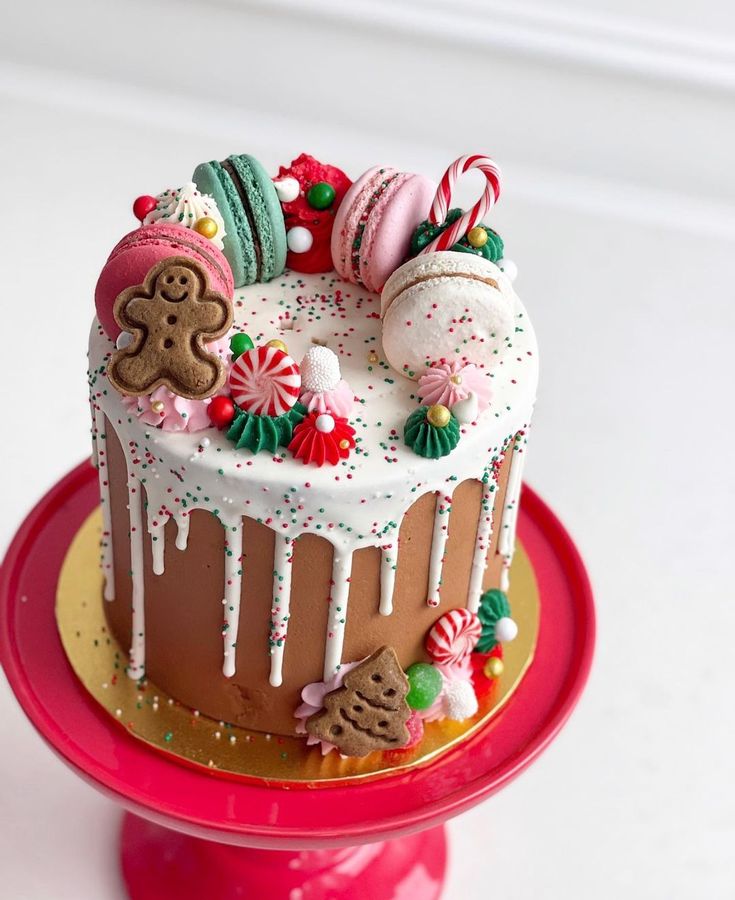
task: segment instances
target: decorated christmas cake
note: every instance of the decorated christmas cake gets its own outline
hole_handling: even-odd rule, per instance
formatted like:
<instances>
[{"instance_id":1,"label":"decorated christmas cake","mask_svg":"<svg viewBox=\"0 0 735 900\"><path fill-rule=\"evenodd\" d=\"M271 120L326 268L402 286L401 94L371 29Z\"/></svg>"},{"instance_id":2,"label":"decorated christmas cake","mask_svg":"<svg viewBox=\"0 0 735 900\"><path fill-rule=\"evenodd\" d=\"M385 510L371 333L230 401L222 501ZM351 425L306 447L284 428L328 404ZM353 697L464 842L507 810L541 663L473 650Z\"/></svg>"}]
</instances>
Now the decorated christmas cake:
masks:
<instances>
[{"instance_id":1,"label":"decorated christmas cake","mask_svg":"<svg viewBox=\"0 0 735 900\"><path fill-rule=\"evenodd\" d=\"M89 382L103 524L101 558L107 626L126 651L125 672L134 681L150 683L199 715L271 735L300 735L318 751L359 757L414 747L430 722L468 720L478 711L478 679L491 683L503 670L503 648L518 632L507 594L527 436L536 393L538 360L533 328L514 290L515 265L504 257L503 239L483 221L500 195L500 172L490 158L474 154L455 161L440 180L375 165L354 181L340 169L303 154L271 175L249 154L196 165L190 183L134 200L135 226L112 250L98 279L89 351ZM450 208L453 186L471 168L486 176L483 197L468 211Z\"/></svg>"}]
</instances>

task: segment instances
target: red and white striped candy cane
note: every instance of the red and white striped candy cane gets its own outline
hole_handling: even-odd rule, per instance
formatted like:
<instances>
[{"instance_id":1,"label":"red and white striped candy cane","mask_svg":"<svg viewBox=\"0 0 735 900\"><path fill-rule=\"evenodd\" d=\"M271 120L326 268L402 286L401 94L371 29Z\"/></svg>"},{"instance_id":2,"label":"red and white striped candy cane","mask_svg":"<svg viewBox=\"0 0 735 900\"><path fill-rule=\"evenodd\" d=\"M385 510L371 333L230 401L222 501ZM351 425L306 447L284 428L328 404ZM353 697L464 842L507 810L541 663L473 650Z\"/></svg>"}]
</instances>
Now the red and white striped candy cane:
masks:
<instances>
[{"instance_id":1,"label":"red and white striped candy cane","mask_svg":"<svg viewBox=\"0 0 735 900\"><path fill-rule=\"evenodd\" d=\"M489 157L477 154L462 156L451 164L442 177L429 214L429 220L432 224L439 225L446 219L453 190L459 177L471 169L480 169L486 178L486 185L483 194L471 209L463 214L453 225L446 229L420 252L424 254L448 249L467 234L469 230L479 223L496 202L500 193L500 167Z\"/></svg>"}]
</instances>

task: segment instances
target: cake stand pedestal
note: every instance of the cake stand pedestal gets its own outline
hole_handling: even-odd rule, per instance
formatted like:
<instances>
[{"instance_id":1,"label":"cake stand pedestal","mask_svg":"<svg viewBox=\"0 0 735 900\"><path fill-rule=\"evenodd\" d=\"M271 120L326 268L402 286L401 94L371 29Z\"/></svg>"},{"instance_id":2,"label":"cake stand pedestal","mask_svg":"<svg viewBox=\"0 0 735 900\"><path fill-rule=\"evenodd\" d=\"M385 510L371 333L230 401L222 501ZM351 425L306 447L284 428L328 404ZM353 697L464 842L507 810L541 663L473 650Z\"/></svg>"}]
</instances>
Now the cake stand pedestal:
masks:
<instances>
[{"instance_id":1,"label":"cake stand pedestal","mask_svg":"<svg viewBox=\"0 0 735 900\"><path fill-rule=\"evenodd\" d=\"M579 553L553 512L528 488L524 487L517 532L531 561L540 588L541 620L534 662L509 701L490 722L465 741L424 766L379 779L313 788L243 780L184 764L136 739L110 717L85 690L72 671L60 642L54 612L57 578L71 539L98 501L96 473L86 461L67 475L41 501L22 524L5 558L0 579L0 659L20 704L41 736L79 775L127 809L121 833L122 873L132 900L224 900L267 897L277 900L337 900L351 898L386 900L430 900L440 895L446 864L446 842L442 823L497 791L528 766L560 730L581 694L589 671L594 643L594 611L589 583Z\"/></svg>"}]
</instances>

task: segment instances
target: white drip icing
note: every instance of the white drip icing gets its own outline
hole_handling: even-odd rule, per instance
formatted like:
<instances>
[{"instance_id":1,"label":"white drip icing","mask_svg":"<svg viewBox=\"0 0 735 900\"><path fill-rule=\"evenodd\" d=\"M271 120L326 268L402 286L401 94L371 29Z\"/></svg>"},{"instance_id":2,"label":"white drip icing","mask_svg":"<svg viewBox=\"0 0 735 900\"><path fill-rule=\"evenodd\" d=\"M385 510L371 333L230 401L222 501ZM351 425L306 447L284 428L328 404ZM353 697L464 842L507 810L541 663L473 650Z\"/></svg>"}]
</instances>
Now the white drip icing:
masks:
<instances>
[{"instance_id":1,"label":"white drip icing","mask_svg":"<svg viewBox=\"0 0 735 900\"><path fill-rule=\"evenodd\" d=\"M443 566L449 532L449 521L451 509L452 495L439 492L436 500L429 568L427 602L429 606L435 607L439 605Z\"/></svg>"},{"instance_id":2,"label":"white drip icing","mask_svg":"<svg viewBox=\"0 0 735 900\"><path fill-rule=\"evenodd\" d=\"M380 597L379 614L386 616L392 615L393 607L393 598L395 583L397 563L396 560L396 549L394 544L382 546L381 555L380 584Z\"/></svg>"},{"instance_id":3,"label":"white drip icing","mask_svg":"<svg viewBox=\"0 0 735 900\"><path fill-rule=\"evenodd\" d=\"M242 521L234 525L225 526L224 569L224 597L223 601L224 611L223 638L224 651L223 674L227 677L234 676L236 669L236 647L239 625L239 618L241 599L243 544L243 532Z\"/></svg>"},{"instance_id":4,"label":"white drip icing","mask_svg":"<svg viewBox=\"0 0 735 900\"><path fill-rule=\"evenodd\" d=\"M128 672L129 677L136 680L143 677L145 670L145 602L144 579L143 525L142 506L143 500L141 482L128 471L128 500L130 531L130 552L132 591L132 639Z\"/></svg>"},{"instance_id":5,"label":"white drip icing","mask_svg":"<svg viewBox=\"0 0 735 900\"><path fill-rule=\"evenodd\" d=\"M327 680L337 672L341 664L349 592L352 561L352 553L342 553L335 546L332 576L332 585L329 603L329 610L324 662L323 680Z\"/></svg>"},{"instance_id":6,"label":"white drip icing","mask_svg":"<svg viewBox=\"0 0 735 900\"><path fill-rule=\"evenodd\" d=\"M270 684L275 687L282 685L283 660L285 649L289 618L292 572L293 542L288 536L277 534L275 540L273 576L273 603L271 611L270 653L271 657Z\"/></svg>"},{"instance_id":7,"label":"white drip icing","mask_svg":"<svg viewBox=\"0 0 735 900\"><path fill-rule=\"evenodd\" d=\"M344 376L365 408L356 408L353 422L359 438L358 448L337 466L307 467L287 456L277 465L268 453L251 454L235 448L222 432L207 433L212 446L208 453L199 452L201 434L186 432L169 434L132 415L107 380L106 365L114 346L95 321L90 338L90 380L95 400L104 410L104 424L113 423L127 460L128 471L144 479L148 507L161 519L173 515L177 524L176 547L186 548L191 509L198 508L216 514L231 536L233 526L241 528L243 516L268 524L277 534L294 540L306 532L328 539L334 551L333 585L324 658L325 675L330 676L341 665L352 553L363 547L381 547L379 613L389 615L392 609L400 522L413 503L425 493L444 495L447 485L481 477L490 458L497 456L510 437L529 424L537 380L537 353L533 331L520 301L513 297L516 330L503 350L494 371L492 409L467 430L451 455L434 460L422 460L398 438L407 410L414 405L415 383L380 366L368 365L365 349L380 348L380 297L328 275L304 276L267 285L259 284L238 292L237 325L249 334L276 337L287 321L289 353L299 360L315 342L338 350ZM432 583L440 584L443 535L440 525L432 543L432 558L437 558ZM142 537L140 529L131 535L131 557L143 558L133 547ZM138 627L143 628L142 583L140 579ZM507 527L509 546L512 553L512 529ZM141 641L138 663L143 664Z\"/></svg>"},{"instance_id":8,"label":"white drip icing","mask_svg":"<svg viewBox=\"0 0 735 900\"><path fill-rule=\"evenodd\" d=\"M103 523L100 539L101 563L103 574L105 579L104 588L104 598L109 601L114 600L114 557L112 539L111 504L110 500L109 473L106 434L106 421L104 413L92 403L94 422L94 460L98 470L100 501Z\"/></svg>"},{"instance_id":9,"label":"white drip icing","mask_svg":"<svg viewBox=\"0 0 735 900\"><path fill-rule=\"evenodd\" d=\"M177 533L175 544L176 548L182 551L187 550L190 522L190 516L189 513L176 517Z\"/></svg>"},{"instance_id":10,"label":"white drip icing","mask_svg":"<svg viewBox=\"0 0 735 900\"><path fill-rule=\"evenodd\" d=\"M498 551L502 558L502 568L500 578L500 586L502 591L507 591L509 587L509 574L515 547L515 537L522 479L522 471L525 459L525 452L515 443L513 449L501 522L498 544Z\"/></svg>"},{"instance_id":11,"label":"white drip icing","mask_svg":"<svg viewBox=\"0 0 735 900\"><path fill-rule=\"evenodd\" d=\"M491 478L483 486L479 520L470 578L467 607L472 612L477 612L482 594L484 576L488 562L487 557L493 535L493 509L497 486Z\"/></svg>"},{"instance_id":12,"label":"white drip icing","mask_svg":"<svg viewBox=\"0 0 735 900\"><path fill-rule=\"evenodd\" d=\"M160 524L153 526L149 526L149 531L151 538L152 566L153 573L157 575L163 574L165 570L165 524Z\"/></svg>"}]
</instances>

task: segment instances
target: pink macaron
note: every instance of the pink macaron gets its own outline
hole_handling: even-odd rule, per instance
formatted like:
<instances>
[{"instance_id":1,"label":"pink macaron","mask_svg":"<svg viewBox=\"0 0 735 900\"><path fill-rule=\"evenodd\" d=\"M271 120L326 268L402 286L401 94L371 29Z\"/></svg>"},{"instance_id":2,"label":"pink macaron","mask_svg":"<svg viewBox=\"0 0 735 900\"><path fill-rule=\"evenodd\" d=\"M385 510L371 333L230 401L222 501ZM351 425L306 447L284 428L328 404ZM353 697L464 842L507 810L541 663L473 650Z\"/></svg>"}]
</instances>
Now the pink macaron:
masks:
<instances>
[{"instance_id":1,"label":"pink macaron","mask_svg":"<svg viewBox=\"0 0 735 900\"><path fill-rule=\"evenodd\" d=\"M143 283L147 272L156 264L167 257L182 256L196 260L203 265L208 274L210 288L223 294L231 300L234 290L234 283L231 268L222 252L208 239L192 230L178 225L162 224L152 224L139 228L125 236L113 249L99 277L95 292L95 303L98 318L105 332L114 341L122 331L113 316L113 308L116 297L126 288Z\"/></svg>"},{"instance_id":2,"label":"pink macaron","mask_svg":"<svg viewBox=\"0 0 735 900\"><path fill-rule=\"evenodd\" d=\"M379 292L390 275L407 257L411 238L416 227L427 218L437 187L436 183L421 175L401 172L388 167L373 167L364 173L352 186L345 196L335 218L331 244L332 260L337 273L343 278L363 285L370 291Z\"/></svg>"}]
</instances>

